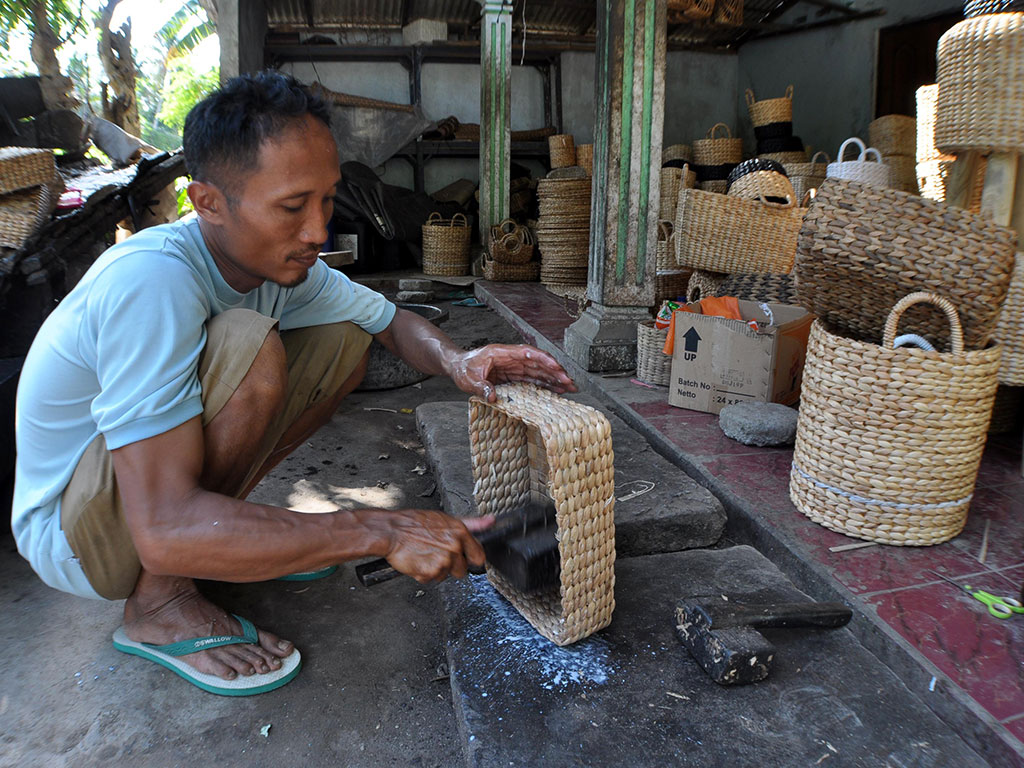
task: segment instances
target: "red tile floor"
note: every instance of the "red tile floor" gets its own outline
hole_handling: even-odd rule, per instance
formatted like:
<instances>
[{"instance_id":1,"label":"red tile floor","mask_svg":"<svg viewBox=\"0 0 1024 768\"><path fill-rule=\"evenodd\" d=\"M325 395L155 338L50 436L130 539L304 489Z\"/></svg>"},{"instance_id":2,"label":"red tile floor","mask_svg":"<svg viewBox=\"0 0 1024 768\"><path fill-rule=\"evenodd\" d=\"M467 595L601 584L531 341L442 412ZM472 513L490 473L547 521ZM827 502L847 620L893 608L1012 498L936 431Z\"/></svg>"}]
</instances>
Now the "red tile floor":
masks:
<instances>
[{"instance_id":1,"label":"red tile floor","mask_svg":"<svg viewBox=\"0 0 1024 768\"><path fill-rule=\"evenodd\" d=\"M927 547L874 546L834 553L828 548L859 541L826 529L804 517L789 500L788 483L792 450L747 447L722 435L716 416L672 407L640 385L617 379L617 399L683 451L709 475L722 481L732 493L760 509L784 541L796 542L797 556L822 566L922 654L1013 735L1024 742L1024 614L1003 621L991 616L980 602L929 572L933 571L996 594L1019 597L1024 576L1024 478L1021 474L1021 431L989 437L965 531L948 543ZM564 329L572 322L576 304L550 294L537 283L480 283L476 294L507 317L528 340L543 346L545 340L561 350ZM986 523L989 529L985 560L979 560Z\"/></svg>"}]
</instances>

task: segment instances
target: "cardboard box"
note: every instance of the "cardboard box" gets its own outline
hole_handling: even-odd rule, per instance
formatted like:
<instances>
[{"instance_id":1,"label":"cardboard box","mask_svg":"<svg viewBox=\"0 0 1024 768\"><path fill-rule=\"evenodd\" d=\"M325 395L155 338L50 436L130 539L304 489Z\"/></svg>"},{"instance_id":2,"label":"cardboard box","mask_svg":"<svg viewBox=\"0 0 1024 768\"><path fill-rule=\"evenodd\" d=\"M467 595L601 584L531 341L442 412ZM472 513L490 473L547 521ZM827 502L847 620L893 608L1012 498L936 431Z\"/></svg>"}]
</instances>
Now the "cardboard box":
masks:
<instances>
[{"instance_id":1,"label":"cardboard box","mask_svg":"<svg viewBox=\"0 0 1024 768\"><path fill-rule=\"evenodd\" d=\"M739 309L745 319L755 319L763 324L756 332L746 322L680 311L675 315L675 339L668 399L669 405L717 414L727 405L747 401L776 402L792 405L798 401L809 332L814 316L798 305L768 304L775 324L767 325L768 317L758 302L740 300Z\"/></svg>"}]
</instances>

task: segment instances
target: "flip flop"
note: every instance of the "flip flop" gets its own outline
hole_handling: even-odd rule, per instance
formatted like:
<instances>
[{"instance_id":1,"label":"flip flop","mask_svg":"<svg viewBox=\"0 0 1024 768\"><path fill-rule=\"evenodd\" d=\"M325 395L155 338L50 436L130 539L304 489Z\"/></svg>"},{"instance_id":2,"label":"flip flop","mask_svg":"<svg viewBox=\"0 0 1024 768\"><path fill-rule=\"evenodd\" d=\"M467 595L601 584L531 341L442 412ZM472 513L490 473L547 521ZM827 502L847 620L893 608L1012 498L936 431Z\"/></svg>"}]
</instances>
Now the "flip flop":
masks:
<instances>
[{"instance_id":1,"label":"flip flop","mask_svg":"<svg viewBox=\"0 0 1024 768\"><path fill-rule=\"evenodd\" d=\"M317 570L286 575L275 579L278 581L292 581L296 582L317 580L329 576L338 570L338 565L331 565Z\"/></svg>"},{"instance_id":2,"label":"flip flop","mask_svg":"<svg viewBox=\"0 0 1024 768\"><path fill-rule=\"evenodd\" d=\"M270 691L289 683L298 673L301 666L301 657L297 649L287 656L281 659L282 665L280 669L250 676L239 675L235 680L226 680L217 676L201 672L179 658L198 651L234 644L258 644L257 630L251 622L244 618L233 614L242 626L243 636L223 635L197 638L164 645L157 645L133 641L126 634L123 627L117 629L113 636L113 644L116 650L152 661L165 667L205 691L225 696L249 696Z\"/></svg>"}]
</instances>

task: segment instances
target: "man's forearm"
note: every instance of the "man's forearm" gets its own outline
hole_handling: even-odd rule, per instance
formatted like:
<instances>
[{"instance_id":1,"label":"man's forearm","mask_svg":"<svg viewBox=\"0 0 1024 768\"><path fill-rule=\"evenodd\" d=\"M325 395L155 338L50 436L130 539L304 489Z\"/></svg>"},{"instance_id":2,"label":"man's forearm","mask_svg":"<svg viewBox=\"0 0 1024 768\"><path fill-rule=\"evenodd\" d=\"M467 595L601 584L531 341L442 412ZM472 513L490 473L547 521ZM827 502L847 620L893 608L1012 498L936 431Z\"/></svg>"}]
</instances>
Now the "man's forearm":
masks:
<instances>
[{"instance_id":1,"label":"man's forearm","mask_svg":"<svg viewBox=\"0 0 1024 768\"><path fill-rule=\"evenodd\" d=\"M433 375L451 375L453 361L464 351L453 342L445 333L418 314L405 310L399 309L389 327L376 338L397 356L421 372Z\"/></svg>"}]
</instances>

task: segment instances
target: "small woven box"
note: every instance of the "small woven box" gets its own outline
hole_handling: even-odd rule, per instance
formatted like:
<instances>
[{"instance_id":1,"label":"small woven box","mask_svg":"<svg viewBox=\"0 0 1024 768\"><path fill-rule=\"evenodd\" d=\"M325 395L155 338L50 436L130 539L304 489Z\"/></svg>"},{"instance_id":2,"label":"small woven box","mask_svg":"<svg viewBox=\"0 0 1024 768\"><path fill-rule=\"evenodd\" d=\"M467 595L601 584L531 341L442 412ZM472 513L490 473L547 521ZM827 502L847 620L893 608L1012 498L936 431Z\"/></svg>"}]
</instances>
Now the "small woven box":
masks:
<instances>
[{"instance_id":1,"label":"small woven box","mask_svg":"<svg viewBox=\"0 0 1024 768\"><path fill-rule=\"evenodd\" d=\"M488 569L489 580L542 635L561 647L586 637L610 624L614 608L615 556L614 495L614 461L610 425L606 417L594 409L528 384L506 384L496 387L497 401L491 404L476 397L470 399L469 426L475 504L480 515L507 513L528 501L554 501L560 562L560 584L528 595L515 590L496 570Z\"/></svg>"}]
</instances>

